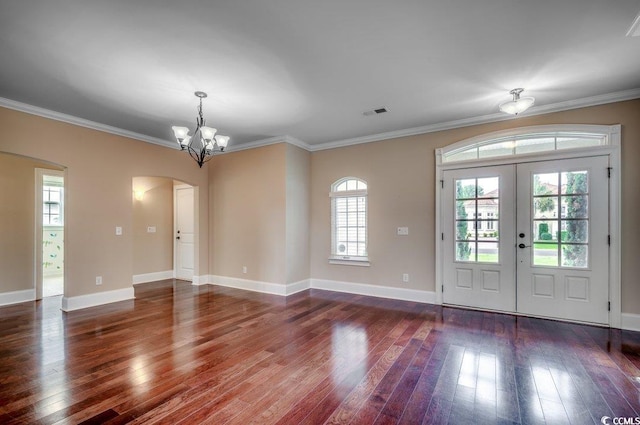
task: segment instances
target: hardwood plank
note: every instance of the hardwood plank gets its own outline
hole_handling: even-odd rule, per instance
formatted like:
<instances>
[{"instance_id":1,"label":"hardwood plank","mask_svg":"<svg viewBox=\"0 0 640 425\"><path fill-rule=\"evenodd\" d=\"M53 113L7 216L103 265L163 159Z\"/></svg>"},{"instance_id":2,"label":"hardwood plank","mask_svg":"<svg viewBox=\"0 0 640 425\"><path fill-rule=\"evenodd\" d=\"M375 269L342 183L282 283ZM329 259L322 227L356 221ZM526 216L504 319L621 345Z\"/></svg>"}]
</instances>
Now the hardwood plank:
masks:
<instances>
[{"instance_id":1,"label":"hardwood plank","mask_svg":"<svg viewBox=\"0 0 640 425\"><path fill-rule=\"evenodd\" d=\"M194 287L185 282L167 280L135 286L136 299L68 313L60 312L60 297L0 308L0 424L62 423L153 424L347 424L490 423L503 424L558 423L599 423L602 416L636 417L640 415L640 333L378 298L316 290L303 291L287 298L213 286Z\"/></svg>"}]
</instances>

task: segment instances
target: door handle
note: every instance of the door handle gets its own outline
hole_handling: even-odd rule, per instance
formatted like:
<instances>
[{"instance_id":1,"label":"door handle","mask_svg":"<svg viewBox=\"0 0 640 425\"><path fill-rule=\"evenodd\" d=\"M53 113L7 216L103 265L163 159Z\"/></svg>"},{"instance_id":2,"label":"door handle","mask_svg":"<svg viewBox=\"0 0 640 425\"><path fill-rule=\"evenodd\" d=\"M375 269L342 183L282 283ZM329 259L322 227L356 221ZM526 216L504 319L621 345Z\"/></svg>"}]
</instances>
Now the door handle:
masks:
<instances>
[{"instance_id":1,"label":"door handle","mask_svg":"<svg viewBox=\"0 0 640 425\"><path fill-rule=\"evenodd\" d=\"M180 236L177 236L176 239L179 240L180 238Z\"/></svg>"},{"instance_id":2,"label":"door handle","mask_svg":"<svg viewBox=\"0 0 640 425\"><path fill-rule=\"evenodd\" d=\"M525 243L521 243L517 246L522 249L529 247L531 246L527 245L523 244Z\"/></svg>"}]
</instances>

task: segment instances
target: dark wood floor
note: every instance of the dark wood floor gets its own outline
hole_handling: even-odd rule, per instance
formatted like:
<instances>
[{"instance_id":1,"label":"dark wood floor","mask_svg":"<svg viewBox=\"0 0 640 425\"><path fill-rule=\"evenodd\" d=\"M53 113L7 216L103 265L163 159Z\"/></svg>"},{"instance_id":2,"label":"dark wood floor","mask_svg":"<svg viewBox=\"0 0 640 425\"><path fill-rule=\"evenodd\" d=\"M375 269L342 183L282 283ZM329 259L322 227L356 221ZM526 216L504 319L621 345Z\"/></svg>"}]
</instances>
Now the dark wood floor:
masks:
<instances>
[{"instance_id":1,"label":"dark wood floor","mask_svg":"<svg viewBox=\"0 0 640 425\"><path fill-rule=\"evenodd\" d=\"M193 287L187 283L170 280L137 286L135 300L62 314L58 298L0 308L0 423L63 423L268 424L374 423L435 424L505 423L600 424L601 417L640 417L640 334L579 325L313 290L285 298L211 286Z\"/></svg>"}]
</instances>

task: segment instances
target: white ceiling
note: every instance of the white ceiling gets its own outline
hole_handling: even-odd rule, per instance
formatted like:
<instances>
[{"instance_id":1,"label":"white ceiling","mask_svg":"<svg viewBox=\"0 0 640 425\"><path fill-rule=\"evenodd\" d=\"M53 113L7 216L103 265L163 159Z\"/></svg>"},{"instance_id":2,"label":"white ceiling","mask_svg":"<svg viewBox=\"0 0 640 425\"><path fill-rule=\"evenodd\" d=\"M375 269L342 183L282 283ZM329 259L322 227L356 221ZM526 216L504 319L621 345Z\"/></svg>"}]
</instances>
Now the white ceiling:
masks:
<instances>
[{"instance_id":1,"label":"white ceiling","mask_svg":"<svg viewBox=\"0 0 640 425\"><path fill-rule=\"evenodd\" d=\"M194 126L197 102L193 91L207 91L203 109L207 124L232 137L229 148L285 136L314 148L354 140L366 140L404 130L433 128L499 119L498 104L509 99L510 88L525 87L523 95L537 98L532 112L575 104L574 100L640 97L640 37L625 36L640 11L640 0L387 0L232 0L133 0L0 0L0 95L6 104L14 101L136 133L149 140L173 142L171 125ZM391 112L366 118L362 112L385 105Z\"/></svg>"}]
</instances>

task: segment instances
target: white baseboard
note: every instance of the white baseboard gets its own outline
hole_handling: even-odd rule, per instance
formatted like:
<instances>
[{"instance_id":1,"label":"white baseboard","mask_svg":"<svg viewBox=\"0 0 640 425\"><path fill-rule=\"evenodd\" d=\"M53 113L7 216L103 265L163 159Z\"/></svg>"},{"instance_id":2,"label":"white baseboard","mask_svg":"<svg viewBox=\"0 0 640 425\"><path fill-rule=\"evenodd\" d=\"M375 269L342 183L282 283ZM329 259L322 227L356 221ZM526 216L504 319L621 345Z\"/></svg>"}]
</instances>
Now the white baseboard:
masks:
<instances>
[{"instance_id":1,"label":"white baseboard","mask_svg":"<svg viewBox=\"0 0 640 425\"><path fill-rule=\"evenodd\" d=\"M344 282L319 279L307 279L286 285L221 276L210 275L198 280L200 284L210 284L257 292L265 293L284 296L291 295L311 288L328 290L332 291L386 298L407 301L413 301L431 304L435 304L435 292L382 286L348 282Z\"/></svg>"},{"instance_id":2,"label":"white baseboard","mask_svg":"<svg viewBox=\"0 0 640 425\"><path fill-rule=\"evenodd\" d=\"M231 288L242 289L247 291L260 292L264 294L280 295L285 296L308 289L304 286L306 281L295 282L290 285L284 285L280 283L262 282L255 280L241 279L234 277L209 275L206 280L206 284L224 286ZM205 284L198 279L199 285Z\"/></svg>"},{"instance_id":3,"label":"white baseboard","mask_svg":"<svg viewBox=\"0 0 640 425\"><path fill-rule=\"evenodd\" d=\"M286 295L291 295L311 288L311 279L306 279L293 283L287 284L286 287Z\"/></svg>"},{"instance_id":4,"label":"white baseboard","mask_svg":"<svg viewBox=\"0 0 640 425\"><path fill-rule=\"evenodd\" d=\"M135 298L134 292L134 288L130 286L130 288L101 292L93 294L84 295L73 297L62 297L62 310L67 312L101 305Z\"/></svg>"},{"instance_id":5,"label":"white baseboard","mask_svg":"<svg viewBox=\"0 0 640 425\"><path fill-rule=\"evenodd\" d=\"M167 270L167 271L148 273L143 274L133 275L132 282L134 285L144 283L156 281L160 280L171 279L174 277L173 270Z\"/></svg>"},{"instance_id":6,"label":"white baseboard","mask_svg":"<svg viewBox=\"0 0 640 425\"><path fill-rule=\"evenodd\" d=\"M28 290L23 290L1 293L0 294L0 306L13 304L25 302L34 301L36 297L35 289L26 289Z\"/></svg>"},{"instance_id":7,"label":"white baseboard","mask_svg":"<svg viewBox=\"0 0 640 425\"><path fill-rule=\"evenodd\" d=\"M636 314L626 313L621 313L621 328L625 330L637 331L640 332L640 315Z\"/></svg>"},{"instance_id":8,"label":"white baseboard","mask_svg":"<svg viewBox=\"0 0 640 425\"><path fill-rule=\"evenodd\" d=\"M311 287L317 289L321 289L340 292L386 298L407 301L411 301L431 304L435 304L436 297L435 292L410 289L357 283L336 281L320 279L311 279Z\"/></svg>"}]
</instances>

